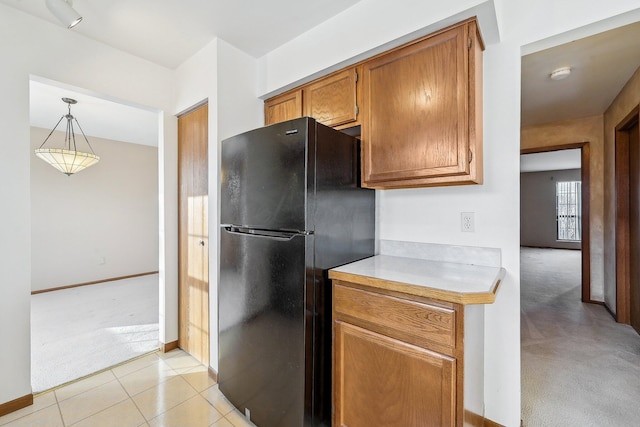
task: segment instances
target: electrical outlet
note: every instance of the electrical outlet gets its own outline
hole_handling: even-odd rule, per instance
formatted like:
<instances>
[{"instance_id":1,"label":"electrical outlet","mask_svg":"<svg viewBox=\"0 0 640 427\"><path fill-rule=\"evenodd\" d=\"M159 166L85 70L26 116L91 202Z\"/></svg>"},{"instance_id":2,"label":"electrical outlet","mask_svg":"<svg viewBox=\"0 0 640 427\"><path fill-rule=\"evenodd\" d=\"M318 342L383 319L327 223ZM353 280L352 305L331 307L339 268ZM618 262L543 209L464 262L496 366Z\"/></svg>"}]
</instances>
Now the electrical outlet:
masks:
<instances>
[{"instance_id":1,"label":"electrical outlet","mask_svg":"<svg viewBox=\"0 0 640 427\"><path fill-rule=\"evenodd\" d=\"M107 262L106 261L105 257L99 257L98 261L98 265L103 265Z\"/></svg>"},{"instance_id":2,"label":"electrical outlet","mask_svg":"<svg viewBox=\"0 0 640 427\"><path fill-rule=\"evenodd\" d=\"M474 214L473 212L462 212L461 215L461 231L464 232L473 232L475 231L475 227Z\"/></svg>"}]
</instances>

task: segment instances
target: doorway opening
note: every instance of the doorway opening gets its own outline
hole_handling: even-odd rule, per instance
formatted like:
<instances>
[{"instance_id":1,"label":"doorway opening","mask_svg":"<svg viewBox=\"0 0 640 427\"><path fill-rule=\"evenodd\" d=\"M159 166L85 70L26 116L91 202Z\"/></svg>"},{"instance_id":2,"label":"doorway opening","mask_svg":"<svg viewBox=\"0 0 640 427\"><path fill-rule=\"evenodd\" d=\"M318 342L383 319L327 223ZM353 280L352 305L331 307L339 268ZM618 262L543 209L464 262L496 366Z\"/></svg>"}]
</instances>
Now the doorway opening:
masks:
<instances>
[{"instance_id":1,"label":"doorway opening","mask_svg":"<svg viewBox=\"0 0 640 427\"><path fill-rule=\"evenodd\" d=\"M577 212L580 218L580 239L571 243L562 245L555 244L549 240L541 240L542 244L534 244L533 246L580 249L581 253L581 302L594 302L591 297L590 260L590 167L590 151L588 141L557 146L527 149L520 150L523 161L528 156L543 153L560 153L566 150L575 150L578 161L576 162L572 159L568 159L566 164L555 167L561 170L572 170L579 169L580 195L580 212ZM546 230L534 230L537 235L551 232L548 226ZM545 169L549 171L549 167L544 168L528 169L529 173L534 170L541 171ZM554 218L556 222L560 220L557 213ZM556 241L562 241L558 237L556 232ZM524 197L521 193L521 204ZM553 197L557 202L557 194Z\"/></svg>"},{"instance_id":2,"label":"doorway opening","mask_svg":"<svg viewBox=\"0 0 640 427\"><path fill-rule=\"evenodd\" d=\"M31 353L32 391L42 392L158 349L159 338L159 237L158 174L159 111L40 77L30 75L30 119L31 149L38 147L49 134L57 119L67 112L61 98L77 99L73 112L101 161L73 176L66 176L30 153L31 201ZM52 132L50 141L57 146L65 132Z\"/></svg>"}]
</instances>

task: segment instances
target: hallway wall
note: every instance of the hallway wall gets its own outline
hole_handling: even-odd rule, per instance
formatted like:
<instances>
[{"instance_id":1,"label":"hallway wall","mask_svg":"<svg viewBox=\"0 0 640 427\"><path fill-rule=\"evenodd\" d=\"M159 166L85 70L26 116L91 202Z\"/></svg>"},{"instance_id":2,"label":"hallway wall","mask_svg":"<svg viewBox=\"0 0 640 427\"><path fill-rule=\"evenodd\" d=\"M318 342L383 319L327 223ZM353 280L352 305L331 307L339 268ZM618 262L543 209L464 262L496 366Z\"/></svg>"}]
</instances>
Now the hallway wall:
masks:
<instances>
[{"instance_id":1,"label":"hallway wall","mask_svg":"<svg viewBox=\"0 0 640 427\"><path fill-rule=\"evenodd\" d=\"M524 127L520 130L520 149L526 149L545 148L580 142L589 142L590 156L590 224L591 292L592 299L602 301L604 293L604 222L604 142L603 119L602 115L587 117Z\"/></svg>"}]
</instances>

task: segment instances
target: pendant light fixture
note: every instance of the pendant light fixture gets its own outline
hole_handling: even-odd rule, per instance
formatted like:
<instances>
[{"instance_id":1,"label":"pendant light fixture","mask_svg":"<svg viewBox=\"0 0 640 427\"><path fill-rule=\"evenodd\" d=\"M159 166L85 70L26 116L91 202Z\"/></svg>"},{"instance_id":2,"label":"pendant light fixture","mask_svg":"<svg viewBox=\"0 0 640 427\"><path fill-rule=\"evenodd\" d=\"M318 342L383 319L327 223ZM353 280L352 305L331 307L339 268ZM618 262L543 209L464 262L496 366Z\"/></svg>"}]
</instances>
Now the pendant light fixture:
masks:
<instances>
[{"instance_id":1,"label":"pendant light fixture","mask_svg":"<svg viewBox=\"0 0 640 427\"><path fill-rule=\"evenodd\" d=\"M69 29L73 28L82 21L82 17L72 6L71 0L46 0L46 5L47 7L55 17Z\"/></svg>"},{"instance_id":2,"label":"pendant light fixture","mask_svg":"<svg viewBox=\"0 0 640 427\"><path fill-rule=\"evenodd\" d=\"M58 122L41 145L35 152L36 156L48 163L63 173L69 176L97 163L100 158L94 152L88 140L76 118L71 113L70 109L72 104L77 104L76 100L69 98L62 98L62 101L68 104L68 113L62 116ZM63 148L43 148L60 123L63 119L67 120L66 130ZM75 122L91 152L92 153L77 151L73 120Z\"/></svg>"}]
</instances>

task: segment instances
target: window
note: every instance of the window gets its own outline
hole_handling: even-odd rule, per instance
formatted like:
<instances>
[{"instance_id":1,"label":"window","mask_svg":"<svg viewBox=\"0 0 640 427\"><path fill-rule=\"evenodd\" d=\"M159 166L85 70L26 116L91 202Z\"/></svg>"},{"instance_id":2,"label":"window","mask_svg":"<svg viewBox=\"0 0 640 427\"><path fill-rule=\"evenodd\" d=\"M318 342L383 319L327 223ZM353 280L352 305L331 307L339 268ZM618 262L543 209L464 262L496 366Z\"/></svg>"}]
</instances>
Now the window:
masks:
<instances>
[{"instance_id":1,"label":"window","mask_svg":"<svg viewBox=\"0 0 640 427\"><path fill-rule=\"evenodd\" d=\"M557 232L557 240L562 241L581 241L581 181L556 182L556 210Z\"/></svg>"}]
</instances>

